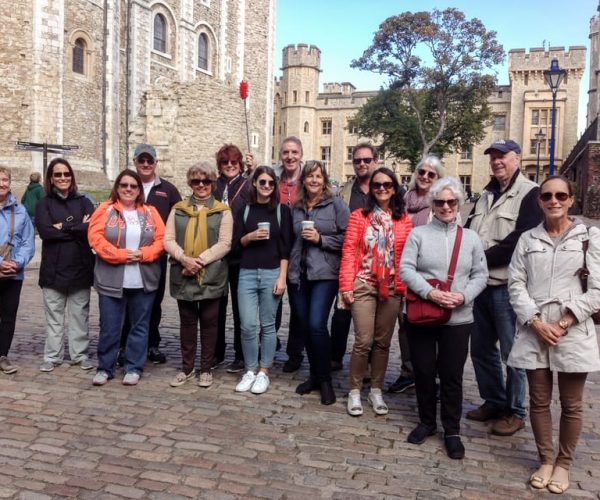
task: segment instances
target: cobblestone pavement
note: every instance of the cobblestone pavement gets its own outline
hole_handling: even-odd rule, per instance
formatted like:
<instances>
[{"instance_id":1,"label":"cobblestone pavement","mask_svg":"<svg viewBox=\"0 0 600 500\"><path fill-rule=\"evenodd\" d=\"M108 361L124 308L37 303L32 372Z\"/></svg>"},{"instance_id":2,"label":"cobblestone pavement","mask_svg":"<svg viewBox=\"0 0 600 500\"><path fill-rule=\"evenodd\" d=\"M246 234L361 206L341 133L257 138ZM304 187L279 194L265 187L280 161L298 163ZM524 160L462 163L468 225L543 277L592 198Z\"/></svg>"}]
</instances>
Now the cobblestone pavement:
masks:
<instances>
[{"instance_id":1,"label":"cobblestone pavement","mask_svg":"<svg viewBox=\"0 0 600 500\"><path fill-rule=\"evenodd\" d=\"M285 355L279 354L267 394L234 393L237 377L217 368L213 387L204 390L192 382L175 389L167 384L178 370L180 362L176 303L166 297L162 334L168 361L165 365L148 364L138 387L121 386L120 375L101 388L91 386L92 373L65 364L46 374L39 371L44 341L44 319L36 269L30 269L26 275L11 358L21 369L11 377L0 373L0 498L48 499L53 498L130 498L151 499L206 498L333 498L504 499L551 498L551 494L532 490L526 483L538 460L530 426L510 438L488 435L489 425L463 420L462 432L467 452L464 460L452 461L444 454L441 431L419 447L406 443L406 437L417 421L415 392L385 396L391 412L386 416L375 416L365 401L365 414L359 418L349 417L345 410L348 374L346 357L344 370L333 375L338 402L330 407L320 405L318 394L299 396L293 390L308 374L307 365L293 375L280 371ZM585 395L584 427L571 477L572 487L563 498L600 498L600 374L590 375ZM465 369L464 413L480 403L470 360ZM395 337L385 386L396 378L399 368L397 342ZM91 331L94 358L98 331L97 298L93 292ZM279 336L285 341L288 326L285 319Z\"/></svg>"}]
</instances>

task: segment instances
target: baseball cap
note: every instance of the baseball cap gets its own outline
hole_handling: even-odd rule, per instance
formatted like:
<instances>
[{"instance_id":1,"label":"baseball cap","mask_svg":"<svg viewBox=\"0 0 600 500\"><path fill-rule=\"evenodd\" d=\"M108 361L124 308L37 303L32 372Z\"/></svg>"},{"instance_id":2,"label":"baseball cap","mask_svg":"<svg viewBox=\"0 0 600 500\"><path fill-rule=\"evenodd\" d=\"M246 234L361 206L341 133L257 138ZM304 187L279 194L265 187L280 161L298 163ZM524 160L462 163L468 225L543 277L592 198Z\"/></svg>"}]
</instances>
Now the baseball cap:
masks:
<instances>
[{"instance_id":1,"label":"baseball cap","mask_svg":"<svg viewBox=\"0 0 600 500\"><path fill-rule=\"evenodd\" d=\"M507 140L502 139L496 141L484 151L486 155L495 150L503 153L507 153L511 151L517 154L521 154L521 149L519 145L514 141L509 139Z\"/></svg>"},{"instance_id":2,"label":"baseball cap","mask_svg":"<svg viewBox=\"0 0 600 500\"><path fill-rule=\"evenodd\" d=\"M155 162L157 159L157 155L156 151L154 147L148 144L141 144L136 147L133 158L135 159L139 157L140 155L145 154L150 155Z\"/></svg>"}]
</instances>

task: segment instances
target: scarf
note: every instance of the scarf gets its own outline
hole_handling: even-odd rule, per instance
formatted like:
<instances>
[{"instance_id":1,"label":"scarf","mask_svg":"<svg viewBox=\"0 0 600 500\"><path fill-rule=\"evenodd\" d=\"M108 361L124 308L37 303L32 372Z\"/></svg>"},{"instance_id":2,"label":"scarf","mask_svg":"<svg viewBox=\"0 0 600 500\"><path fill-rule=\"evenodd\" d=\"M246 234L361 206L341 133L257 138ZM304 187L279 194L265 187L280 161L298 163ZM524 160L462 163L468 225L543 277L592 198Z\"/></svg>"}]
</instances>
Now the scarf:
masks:
<instances>
[{"instance_id":1,"label":"scarf","mask_svg":"<svg viewBox=\"0 0 600 500\"><path fill-rule=\"evenodd\" d=\"M218 201L212 197L205 201L209 205L212 199L212 208L204 205L198 210L196 204L200 203L193 195L186 201L182 200L174 205L173 208L187 215L189 218L184 237L184 254L195 258L201 255L208 247L208 234L207 219L209 215L230 210L228 206ZM198 284L202 284L205 272L204 267L197 275Z\"/></svg>"},{"instance_id":2,"label":"scarf","mask_svg":"<svg viewBox=\"0 0 600 500\"><path fill-rule=\"evenodd\" d=\"M426 224L429 222L429 218L431 207L427 195L419 196L416 188L407 192L405 196L406 209L413 223L413 227Z\"/></svg>"},{"instance_id":3,"label":"scarf","mask_svg":"<svg viewBox=\"0 0 600 500\"><path fill-rule=\"evenodd\" d=\"M379 296L381 300L386 300L389 295L389 285L391 270L394 266L394 244L393 221L390 214L382 210L376 206L373 211L370 223L373 237L372 246L373 259L371 265L371 269L377 280L377 285Z\"/></svg>"}]
</instances>

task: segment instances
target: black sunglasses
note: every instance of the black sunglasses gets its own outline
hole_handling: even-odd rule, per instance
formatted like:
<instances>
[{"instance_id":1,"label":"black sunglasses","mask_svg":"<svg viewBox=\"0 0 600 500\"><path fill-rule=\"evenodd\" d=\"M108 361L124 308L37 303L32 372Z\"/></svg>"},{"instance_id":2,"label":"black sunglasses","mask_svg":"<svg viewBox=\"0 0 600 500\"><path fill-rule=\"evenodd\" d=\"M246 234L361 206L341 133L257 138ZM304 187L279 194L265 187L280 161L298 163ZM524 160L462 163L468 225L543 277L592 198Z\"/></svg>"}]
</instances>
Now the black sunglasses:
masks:
<instances>
[{"instance_id":1,"label":"black sunglasses","mask_svg":"<svg viewBox=\"0 0 600 500\"><path fill-rule=\"evenodd\" d=\"M437 177L437 173L423 169L418 169L417 174L422 177L427 177L432 180L436 178Z\"/></svg>"},{"instance_id":2,"label":"black sunglasses","mask_svg":"<svg viewBox=\"0 0 600 500\"><path fill-rule=\"evenodd\" d=\"M372 182L370 187L374 190L379 190L383 188L385 191L392 189L394 185L393 182L388 181L384 182Z\"/></svg>"},{"instance_id":3,"label":"black sunglasses","mask_svg":"<svg viewBox=\"0 0 600 500\"><path fill-rule=\"evenodd\" d=\"M136 159L137 163L142 164L154 165L155 161L154 159L147 157L144 157Z\"/></svg>"},{"instance_id":4,"label":"black sunglasses","mask_svg":"<svg viewBox=\"0 0 600 500\"><path fill-rule=\"evenodd\" d=\"M456 199L449 199L445 200L435 199L433 201L435 207L440 208L444 207L446 204L451 208L455 208L458 204L458 200Z\"/></svg>"},{"instance_id":5,"label":"black sunglasses","mask_svg":"<svg viewBox=\"0 0 600 500\"><path fill-rule=\"evenodd\" d=\"M369 157L365 158L354 158L352 162L353 162L354 165L360 165L361 163L362 162L369 166L373 160L373 158Z\"/></svg>"},{"instance_id":6,"label":"black sunglasses","mask_svg":"<svg viewBox=\"0 0 600 500\"><path fill-rule=\"evenodd\" d=\"M212 181L208 179L191 179L190 182L191 186L196 187L201 185L204 186L208 186L212 184Z\"/></svg>"},{"instance_id":7,"label":"black sunglasses","mask_svg":"<svg viewBox=\"0 0 600 500\"><path fill-rule=\"evenodd\" d=\"M130 188L136 190L134 189L139 189L139 188L138 184L122 182L120 183L119 184L119 188L124 189Z\"/></svg>"},{"instance_id":8,"label":"black sunglasses","mask_svg":"<svg viewBox=\"0 0 600 500\"><path fill-rule=\"evenodd\" d=\"M62 178L60 177L67 178L71 178L72 176L72 174L68 171L64 172L53 172L52 175L53 178Z\"/></svg>"},{"instance_id":9,"label":"black sunglasses","mask_svg":"<svg viewBox=\"0 0 600 500\"><path fill-rule=\"evenodd\" d=\"M568 200L570 196L568 193L562 192L558 192L554 193L550 192L544 192L539 195L540 200L544 202L547 202L551 200L553 196L560 202L564 202Z\"/></svg>"},{"instance_id":10,"label":"black sunglasses","mask_svg":"<svg viewBox=\"0 0 600 500\"><path fill-rule=\"evenodd\" d=\"M258 181L259 186L264 187L266 186L273 187L275 186L275 182L274 180L260 179Z\"/></svg>"}]
</instances>

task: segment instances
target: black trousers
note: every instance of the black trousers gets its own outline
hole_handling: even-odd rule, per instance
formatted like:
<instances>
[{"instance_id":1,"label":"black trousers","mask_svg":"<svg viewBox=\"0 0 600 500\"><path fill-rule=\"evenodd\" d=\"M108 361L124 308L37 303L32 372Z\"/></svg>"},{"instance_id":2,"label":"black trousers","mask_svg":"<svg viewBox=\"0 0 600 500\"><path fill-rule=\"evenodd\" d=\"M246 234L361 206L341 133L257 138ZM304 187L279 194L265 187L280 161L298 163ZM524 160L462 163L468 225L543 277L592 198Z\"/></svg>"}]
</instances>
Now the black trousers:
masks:
<instances>
[{"instance_id":1,"label":"black trousers","mask_svg":"<svg viewBox=\"0 0 600 500\"><path fill-rule=\"evenodd\" d=\"M225 336L226 332L227 312L228 298L231 296L234 332L233 343L236 360L244 360L241 342L241 326L238 302L238 287L240 268L240 264L234 264L228 266L229 295L223 296L220 300L218 318L217 340L215 352L215 358L221 360L225 358L226 345Z\"/></svg>"},{"instance_id":2,"label":"black trousers","mask_svg":"<svg viewBox=\"0 0 600 500\"><path fill-rule=\"evenodd\" d=\"M340 363L342 362L347 348L347 341L352 320L351 309L341 309L337 308L338 302L337 296L334 303L334 311L331 320L331 360Z\"/></svg>"},{"instance_id":3,"label":"black trousers","mask_svg":"<svg viewBox=\"0 0 600 500\"><path fill-rule=\"evenodd\" d=\"M441 420L446 435L458 435L460 431L460 421L462 413L463 393L463 372L468 353L469 338L473 327L473 323L460 325L446 325L426 327L412 324L407 322L407 331L414 372L418 408L420 421L429 427L436 427L436 373L440 379Z\"/></svg>"},{"instance_id":4,"label":"black trousers","mask_svg":"<svg viewBox=\"0 0 600 500\"><path fill-rule=\"evenodd\" d=\"M168 254L164 254L160 257L161 273L153 305L149 326L148 348L155 348L159 346L161 339L159 328L162 316L162 309L161 305L165 294ZM130 327L130 322L128 316L126 315L121 334L120 348L124 349L126 345Z\"/></svg>"},{"instance_id":5,"label":"black trousers","mask_svg":"<svg viewBox=\"0 0 600 500\"><path fill-rule=\"evenodd\" d=\"M17 312L19 304L22 285L24 281L13 279L7 279L5 280L0 280L0 356L7 356L11 346L15 329Z\"/></svg>"}]
</instances>

